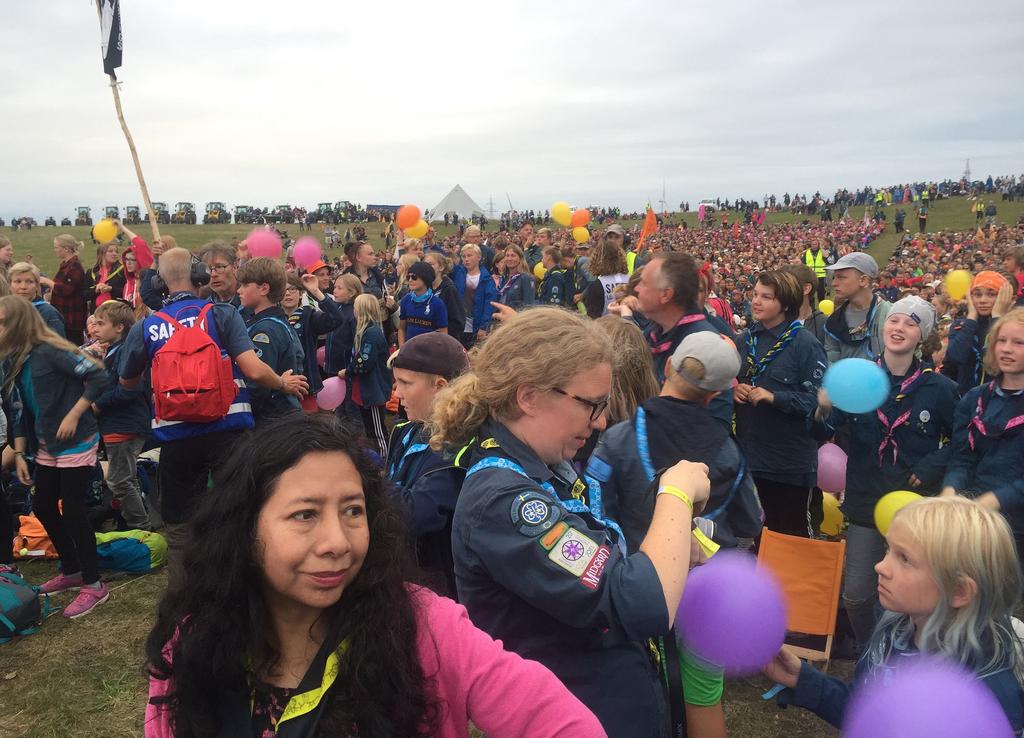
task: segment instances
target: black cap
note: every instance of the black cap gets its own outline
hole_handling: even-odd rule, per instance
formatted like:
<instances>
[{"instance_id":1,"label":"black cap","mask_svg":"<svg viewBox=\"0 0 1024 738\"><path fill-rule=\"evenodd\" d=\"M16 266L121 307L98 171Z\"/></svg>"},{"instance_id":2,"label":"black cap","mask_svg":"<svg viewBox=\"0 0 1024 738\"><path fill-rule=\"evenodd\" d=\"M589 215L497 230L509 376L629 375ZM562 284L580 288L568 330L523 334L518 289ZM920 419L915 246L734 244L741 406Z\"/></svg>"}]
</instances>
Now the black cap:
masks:
<instances>
[{"instance_id":1,"label":"black cap","mask_svg":"<svg viewBox=\"0 0 1024 738\"><path fill-rule=\"evenodd\" d=\"M432 286L436 277L436 273L431 265L424 261L417 261L409 267L409 273L423 280L428 287Z\"/></svg>"},{"instance_id":2,"label":"black cap","mask_svg":"<svg viewBox=\"0 0 1024 738\"><path fill-rule=\"evenodd\" d=\"M449 381L466 371L469 367L468 355L459 341L447 334L434 331L418 335L405 342L392 361L392 367L442 376Z\"/></svg>"}]
</instances>

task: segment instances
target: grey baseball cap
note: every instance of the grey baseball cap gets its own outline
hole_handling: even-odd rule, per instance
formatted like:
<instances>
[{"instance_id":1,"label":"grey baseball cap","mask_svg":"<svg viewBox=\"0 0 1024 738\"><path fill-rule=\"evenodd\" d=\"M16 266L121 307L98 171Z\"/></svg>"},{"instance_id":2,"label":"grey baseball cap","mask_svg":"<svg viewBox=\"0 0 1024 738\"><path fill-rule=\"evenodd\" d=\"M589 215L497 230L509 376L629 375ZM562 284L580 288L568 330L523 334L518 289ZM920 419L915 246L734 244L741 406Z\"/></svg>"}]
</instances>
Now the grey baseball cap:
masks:
<instances>
[{"instance_id":1,"label":"grey baseball cap","mask_svg":"<svg viewBox=\"0 0 1024 738\"><path fill-rule=\"evenodd\" d=\"M729 389L739 372L741 363L739 355L733 342L727 337L712 331L701 331L687 336L676 349L670 359L673 370L687 382L704 391L719 392ZM696 359L704 366L704 376L699 379L691 375L681 368L686 358Z\"/></svg>"},{"instance_id":2,"label":"grey baseball cap","mask_svg":"<svg viewBox=\"0 0 1024 738\"><path fill-rule=\"evenodd\" d=\"M824 267L831 271L849 268L855 269L870 277L874 278L878 276L879 270L877 263L869 254L862 252L855 252L842 256L835 264Z\"/></svg>"},{"instance_id":3,"label":"grey baseball cap","mask_svg":"<svg viewBox=\"0 0 1024 738\"><path fill-rule=\"evenodd\" d=\"M605 230L606 233L615 233L621 236L625 236L625 231L621 225L613 223L614 224L609 225Z\"/></svg>"}]
</instances>

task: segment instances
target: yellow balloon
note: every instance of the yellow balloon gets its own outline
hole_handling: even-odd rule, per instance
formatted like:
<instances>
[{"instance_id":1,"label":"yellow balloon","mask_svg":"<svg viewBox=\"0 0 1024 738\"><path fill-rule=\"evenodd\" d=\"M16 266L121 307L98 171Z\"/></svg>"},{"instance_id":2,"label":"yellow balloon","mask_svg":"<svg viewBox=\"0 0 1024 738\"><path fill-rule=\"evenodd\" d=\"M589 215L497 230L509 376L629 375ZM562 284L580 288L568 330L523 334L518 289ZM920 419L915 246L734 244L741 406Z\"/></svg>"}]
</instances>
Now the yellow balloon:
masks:
<instances>
[{"instance_id":1,"label":"yellow balloon","mask_svg":"<svg viewBox=\"0 0 1024 738\"><path fill-rule=\"evenodd\" d=\"M840 503L836 497L826 492L823 495L823 508L824 516L820 528L822 533L829 536L838 537L843 529L844 517L840 509Z\"/></svg>"},{"instance_id":2,"label":"yellow balloon","mask_svg":"<svg viewBox=\"0 0 1024 738\"><path fill-rule=\"evenodd\" d=\"M533 275L539 280L543 279L546 273L546 269L540 261L535 266L533 270Z\"/></svg>"},{"instance_id":3,"label":"yellow balloon","mask_svg":"<svg viewBox=\"0 0 1024 738\"><path fill-rule=\"evenodd\" d=\"M572 229L572 233L574 240L578 243L587 243L590 239L590 232L586 227L580 226Z\"/></svg>"},{"instance_id":4,"label":"yellow balloon","mask_svg":"<svg viewBox=\"0 0 1024 738\"><path fill-rule=\"evenodd\" d=\"M963 270L953 270L946 276L945 281L946 292L952 300L959 300L964 298L968 294L973 279L970 272Z\"/></svg>"},{"instance_id":5,"label":"yellow balloon","mask_svg":"<svg viewBox=\"0 0 1024 738\"><path fill-rule=\"evenodd\" d=\"M905 490L890 492L882 497L875 506L874 515L874 521L877 528L882 535L886 535L895 515L899 510L915 501L922 499L922 496L914 492Z\"/></svg>"},{"instance_id":6,"label":"yellow balloon","mask_svg":"<svg viewBox=\"0 0 1024 738\"><path fill-rule=\"evenodd\" d=\"M567 203L560 201L553 204L551 208L551 216L555 222L564 227L569 225L571 221L572 213L570 206Z\"/></svg>"},{"instance_id":7,"label":"yellow balloon","mask_svg":"<svg viewBox=\"0 0 1024 738\"><path fill-rule=\"evenodd\" d=\"M831 315L834 311L835 306L833 301L829 299L824 299L818 302L818 307L821 312L827 316Z\"/></svg>"},{"instance_id":8,"label":"yellow balloon","mask_svg":"<svg viewBox=\"0 0 1024 738\"><path fill-rule=\"evenodd\" d=\"M112 221L104 219L97 222L93 229L93 236L98 242L102 243L110 241L115 239L117 235L117 229L115 225Z\"/></svg>"},{"instance_id":9,"label":"yellow balloon","mask_svg":"<svg viewBox=\"0 0 1024 738\"><path fill-rule=\"evenodd\" d=\"M421 219L411 227L404 230L405 235L411 238L423 238L427 233L429 229L428 223Z\"/></svg>"}]
</instances>

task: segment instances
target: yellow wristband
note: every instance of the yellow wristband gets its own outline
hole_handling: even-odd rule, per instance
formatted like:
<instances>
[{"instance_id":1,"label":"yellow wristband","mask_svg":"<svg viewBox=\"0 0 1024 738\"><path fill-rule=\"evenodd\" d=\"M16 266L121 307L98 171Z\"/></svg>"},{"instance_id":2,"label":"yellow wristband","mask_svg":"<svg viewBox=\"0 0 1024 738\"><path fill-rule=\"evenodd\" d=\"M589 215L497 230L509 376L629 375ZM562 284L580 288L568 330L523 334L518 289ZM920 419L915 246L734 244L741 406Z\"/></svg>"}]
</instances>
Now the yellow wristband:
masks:
<instances>
[{"instance_id":1,"label":"yellow wristband","mask_svg":"<svg viewBox=\"0 0 1024 738\"><path fill-rule=\"evenodd\" d=\"M677 487L669 485L660 485L657 495L667 494L677 498L686 504L692 513L694 507L693 502L687 494Z\"/></svg>"},{"instance_id":2,"label":"yellow wristband","mask_svg":"<svg viewBox=\"0 0 1024 738\"><path fill-rule=\"evenodd\" d=\"M692 531L693 538L695 539L707 558L709 558L719 551L720 546L705 535L700 529L695 527Z\"/></svg>"}]
</instances>

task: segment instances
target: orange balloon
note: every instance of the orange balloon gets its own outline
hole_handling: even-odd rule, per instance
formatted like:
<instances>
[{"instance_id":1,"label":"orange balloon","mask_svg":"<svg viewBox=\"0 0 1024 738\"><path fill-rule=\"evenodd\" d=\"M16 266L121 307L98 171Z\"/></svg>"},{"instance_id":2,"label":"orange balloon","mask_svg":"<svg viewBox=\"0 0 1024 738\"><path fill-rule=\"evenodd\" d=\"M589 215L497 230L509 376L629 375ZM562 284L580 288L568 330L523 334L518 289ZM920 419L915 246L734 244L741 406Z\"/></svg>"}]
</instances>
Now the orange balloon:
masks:
<instances>
[{"instance_id":1,"label":"orange balloon","mask_svg":"<svg viewBox=\"0 0 1024 738\"><path fill-rule=\"evenodd\" d=\"M570 222L570 226L574 228L586 226L591 220L591 215L588 209L580 209L573 212Z\"/></svg>"},{"instance_id":2,"label":"orange balloon","mask_svg":"<svg viewBox=\"0 0 1024 738\"><path fill-rule=\"evenodd\" d=\"M396 225L403 230L410 228L416 225L421 218L421 212L419 208L412 204L406 204L398 209L396 217Z\"/></svg>"}]
</instances>

